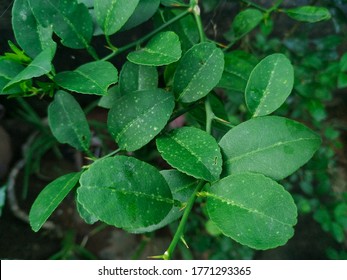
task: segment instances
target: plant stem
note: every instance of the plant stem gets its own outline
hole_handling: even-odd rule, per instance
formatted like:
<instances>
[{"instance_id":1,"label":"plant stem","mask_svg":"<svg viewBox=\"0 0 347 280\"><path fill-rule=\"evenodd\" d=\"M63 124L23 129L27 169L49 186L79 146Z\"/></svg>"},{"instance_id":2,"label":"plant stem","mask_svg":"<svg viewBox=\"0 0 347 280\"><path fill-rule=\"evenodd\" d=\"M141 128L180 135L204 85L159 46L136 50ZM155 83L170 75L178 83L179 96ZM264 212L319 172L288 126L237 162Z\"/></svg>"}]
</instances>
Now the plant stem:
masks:
<instances>
[{"instance_id":1,"label":"plant stem","mask_svg":"<svg viewBox=\"0 0 347 280\"><path fill-rule=\"evenodd\" d=\"M196 0L196 3L194 7L193 8L193 12L194 16L197 26L199 32L200 42L204 42L206 41L206 37L203 26L200 15L200 9Z\"/></svg>"},{"instance_id":2,"label":"plant stem","mask_svg":"<svg viewBox=\"0 0 347 280\"><path fill-rule=\"evenodd\" d=\"M179 20L187 15L192 12L192 11L191 7L180 14L166 22L163 25L144 36L136 41L117 49L113 50L113 52L105 57L101 59L101 60L105 61L110 59L115 56L128 50L146 41L173 23ZM113 48L115 48L114 45Z\"/></svg>"},{"instance_id":3,"label":"plant stem","mask_svg":"<svg viewBox=\"0 0 347 280\"><path fill-rule=\"evenodd\" d=\"M87 49L88 53L92 56L94 60L99 60L99 58L95 50L92 46L89 46Z\"/></svg>"},{"instance_id":4,"label":"plant stem","mask_svg":"<svg viewBox=\"0 0 347 280\"><path fill-rule=\"evenodd\" d=\"M187 107L179 110L175 112L174 113L169 120L168 123L172 122L174 120L184 114L192 110L198 106L198 105L202 104L200 100L196 102L191 104Z\"/></svg>"},{"instance_id":5,"label":"plant stem","mask_svg":"<svg viewBox=\"0 0 347 280\"><path fill-rule=\"evenodd\" d=\"M205 100L205 104L206 118L206 132L209 134L211 134L212 130L212 122L215 117L215 115L212 110L209 98L209 96L207 96Z\"/></svg>"},{"instance_id":6,"label":"plant stem","mask_svg":"<svg viewBox=\"0 0 347 280\"><path fill-rule=\"evenodd\" d=\"M261 6L257 4L252 2L253 1L246 0L242 0L242 2L243 2L258 9L262 11L267 12L267 9L262 7L263 6Z\"/></svg>"},{"instance_id":7,"label":"plant stem","mask_svg":"<svg viewBox=\"0 0 347 280\"><path fill-rule=\"evenodd\" d=\"M191 196L188 201L181 220L174 236L167 250L162 257L166 260L170 260L172 257L174 251L178 243L181 239L184 233L186 223L187 223L189 215L195 202L197 193L202 189L205 183L205 181L200 181L196 188L194 192Z\"/></svg>"}]
</instances>

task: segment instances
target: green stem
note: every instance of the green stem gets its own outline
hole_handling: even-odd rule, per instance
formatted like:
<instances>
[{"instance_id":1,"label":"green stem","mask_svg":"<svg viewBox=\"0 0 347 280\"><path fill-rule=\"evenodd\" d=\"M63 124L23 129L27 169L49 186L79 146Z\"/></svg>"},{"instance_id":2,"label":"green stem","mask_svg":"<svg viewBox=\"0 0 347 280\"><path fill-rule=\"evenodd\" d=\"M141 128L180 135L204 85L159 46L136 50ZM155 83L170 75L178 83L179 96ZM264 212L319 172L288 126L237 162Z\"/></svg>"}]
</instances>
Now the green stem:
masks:
<instances>
[{"instance_id":1,"label":"green stem","mask_svg":"<svg viewBox=\"0 0 347 280\"><path fill-rule=\"evenodd\" d=\"M206 41L206 37L203 26L200 15L200 8L197 3L196 3L193 9L193 12L194 16L197 26L199 32L200 42L204 42Z\"/></svg>"},{"instance_id":2,"label":"green stem","mask_svg":"<svg viewBox=\"0 0 347 280\"><path fill-rule=\"evenodd\" d=\"M136 41L115 50L114 49L112 53L101 59L105 61L110 59L115 56L141 44L149 39L173 23L181 19L187 15L192 12L191 7L180 14L173 18L168 21L158 28L149 33Z\"/></svg>"},{"instance_id":3,"label":"green stem","mask_svg":"<svg viewBox=\"0 0 347 280\"><path fill-rule=\"evenodd\" d=\"M205 100L205 104L206 118L206 132L209 134L211 134L212 130L212 122L215 117L215 115L212 110L209 98L209 96L207 96Z\"/></svg>"},{"instance_id":4,"label":"green stem","mask_svg":"<svg viewBox=\"0 0 347 280\"><path fill-rule=\"evenodd\" d=\"M181 220L174 236L167 250L162 257L164 258L162 259L168 260L172 259L172 256L175 249L178 243L181 239L183 236L186 224L188 220L189 215L195 202L197 193L200 192L203 187L205 183L205 181L200 181L196 188L194 192L191 196L188 201Z\"/></svg>"},{"instance_id":5,"label":"green stem","mask_svg":"<svg viewBox=\"0 0 347 280\"><path fill-rule=\"evenodd\" d=\"M88 53L92 56L94 60L99 60L99 58L95 50L92 46L89 46L87 49Z\"/></svg>"},{"instance_id":6,"label":"green stem","mask_svg":"<svg viewBox=\"0 0 347 280\"><path fill-rule=\"evenodd\" d=\"M226 126L232 128L236 126L234 125L233 125L229 122L216 116L215 117L214 115L213 120L222 124Z\"/></svg>"},{"instance_id":7,"label":"green stem","mask_svg":"<svg viewBox=\"0 0 347 280\"><path fill-rule=\"evenodd\" d=\"M174 113L171 117L168 122L169 123L177 118L182 115L192 110L198 106L198 105L202 104L201 101L197 101L197 102L191 104L187 107L182 109L175 112Z\"/></svg>"}]
</instances>

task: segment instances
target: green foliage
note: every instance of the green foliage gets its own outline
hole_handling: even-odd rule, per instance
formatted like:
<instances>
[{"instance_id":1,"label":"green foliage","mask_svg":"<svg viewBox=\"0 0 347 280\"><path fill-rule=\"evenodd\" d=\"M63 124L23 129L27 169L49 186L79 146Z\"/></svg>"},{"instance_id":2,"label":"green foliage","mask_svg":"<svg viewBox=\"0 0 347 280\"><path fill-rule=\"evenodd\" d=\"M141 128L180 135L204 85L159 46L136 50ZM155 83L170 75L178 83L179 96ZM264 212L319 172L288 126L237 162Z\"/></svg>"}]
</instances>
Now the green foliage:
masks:
<instances>
[{"instance_id":1,"label":"green foliage","mask_svg":"<svg viewBox=\"0 0 347 280\"><path fill-rule=\"evenodd\" d=\"M322 140L313 130L320 130L319 122L327 118L323 101L331 99L330 92L338 83L341 88L346 86L346 55L334 64L328 64L331 59L326 55L309 53L310 42L303 40L268 38L275 25L273 14L283 12L293 19L302 22L314 22L328 20L331 16L327 8L310 6L283 8L280 1L267 9L248 1L249 5L235 16L225 36L227 43L215 42L205 34L198 1L140 1L136 0L54 1L15 0L12 12L15 37L20 49L10 42L11 51L0 58L0 92L12 96L41 95L51 102L48 108L48 122L51 133L59 143L68 144L88 157L89 162L79 172L65 175L48 184L34 202L29 216L33 230L38 231L60 203L79 181L76 193L77 211L85 222L91 224L100 221L133 233L151 232L180 220L167 251L160 258L172 259L176 246L183 238L184 230L195 220L190 218L197 210L208 232L215 237L224 236L251 248L264 250L284 245L293 235L297 217L297 209L292 196L278 181L288 177L292 182L296 171L308 174L300 185L307 196L313 194L312 181L319 181L323 194L328 181L326 174L317 167L317 175L298 169L310 161L317 151L329 162L333 149L322 152ZM343 241L346 228L345 205L339 204L330 209L322 207L314 216L339 242ZM59 37L63 46L74 49L84 49L91 57L75 69L62 72L54 63L56 44L52 39L53 32ZM154 29L124 46L114 46L114 34L126 37L129 30L149 20L154 20ZM300 210L307 213L318 208L312 200L294 195ZM88 120L87 115L96 105L106 109L102 121ZM313 42L318 49L332 48L339 39L331 37ZM91 45L94 37L99 35L107 45L106 50L94 49ZM335 129L325 129L323 140L336 141L339 136ZM94 154L91 145L93 137L90 126L100 143L101 154ZM205 9L213 9L218 1L203 3ZM311 129L291 118L301 119L310 124ZM222 239L227 241L228 248L240 248L228 239ZM85 100L94 100L83 111ZM53 136L46 131L43 140ZM308 164L329 165L322 161ZM251 257L250 249L244 249L245 254ZM99 57L105 51L110 52L104 57ZM126 52L123 62L120 55ZM166 170L168 164L174 169ZM310 118L302 114L307 111Z\"/></svg>"}]
</instances>

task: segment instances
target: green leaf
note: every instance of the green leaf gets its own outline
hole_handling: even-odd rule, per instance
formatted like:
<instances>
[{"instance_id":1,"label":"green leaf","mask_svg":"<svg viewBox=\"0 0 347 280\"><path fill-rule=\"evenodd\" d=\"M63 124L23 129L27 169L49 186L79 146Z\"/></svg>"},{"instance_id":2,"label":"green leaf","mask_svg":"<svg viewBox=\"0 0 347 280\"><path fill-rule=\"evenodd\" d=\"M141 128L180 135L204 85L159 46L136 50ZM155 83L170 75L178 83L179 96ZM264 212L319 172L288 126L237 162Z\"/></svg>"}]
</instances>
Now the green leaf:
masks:
<instances>
[{"instance_id":1,"label":"green leaf","mask_svg":"<svg viewBox=\"0 0 347 280\"><path fill-rule=\"evenodd\" d=\"M136 64L152 66L160 66L170 64L179 60L182 52L180 43L179 38L174 32L168 31L166 32L162 32L158 34L150 40L147 44L145 48L129 53L127 57L129 61L130 61Z\"/></svg>"},{"instance_id":2,"label":"green leaf","mask_svg":"<svg viewBox=\"0 0 347 280\"><path fill-rule=\"evenodd\" d=\"M245 90L245 98L248 109L253 115L253 117L267 115L273 112L283 104L291 92L293 87L294 79L294 70L289 60L282 54L274 54L269 56L268 56L259 62L255 67L251 73Z\"/></svg>"},{"instance_id":3,"label":"green leaf","mask_svg":"<svg viewBox=\"0 0 347 280\"><path fill-rule=\"evenodd\" d=\"M197 184L197 180L182 173L176 170L164 170L160 172L167 182L173 196L173 199L182 203L186 203L190 197L193 193ZM131 231L134 233L138 233L151 232L161 228L171 223L176 220L182 216L183 212L182 206L174 206L163 220L162 220L157 224L149 226L150 227L136 229L136 231Z\"/></svg>"},{"instance_id":4,"label":"green leaf","mask_svg":"<svg viewBox=\"0 0 347 280\"><path fill-rule=\"evenodd\" d=\"M43 189L34 202L32 206L29 214L29 218L30 224L33 230L37 232L47 220L62 201L74 187L77 183L81 175L81 171L77 173L70 173L62 176L50 183Z\"/></svg>"},{"instance_id":5,"label":"green leaf","mask_svg":"<svg viewBox=\"0 0 347 280\"><path fill-rule=\"evenodd\" d=\"M50 105L48 109L48 117L49 125L55 138L61 143L66 143L72 146L77 149L86 151L88 150L91 137L91 135L86 117L82 109L78 103L71 95L64 91L58 91L55 95L54 101Z\"/></svg>"},{"instance_id":6,"label":"green leaf","mask_svg":"<svg viewBox=\"0 0 347 280\"><path fill-rule=\"evenodd\" d=\"M33 14L29 4L28 0L15 0L12 10L12 24L14 33L16 40L20 46L30 57L34 58L44 50L49 47L55 53L56 44L52 38L53 31L51 26L45 28L38 24Z\"/></svg>"},{"instance_id":7,"label":"green leaf","mask_svg":"<svg viewBox=\"0 0 347 280\"><path fill-rule=\"evenodd\" d=\"M242 11L236 15L232 23L230 32L224 35L231 41L235 41L242 38L243 37L251 31L260 23L263 18L263 14L259 10L251 8Z\"/></svg>"},{"instance_id":8,"label":"green leaf","mask_svg":"<svg viewBox=\"0 0 347 280\"><path fill-rule=\"evenodd\" d=\"M66 89L80 93L88 94L103 95L107 95L107 88L112 84L116 83L118 79L118 72L116 68L110 62L102 61L96 61L87 63L79 67L73 71L68 71L59 73L55 76L54 80L57 84Z\"/></svg>"},{"instance_id":9,"label":"green leaf","mask_svg":"<svg viewBox=\"0 0 347 280\"><path fill-rule=\"evenodd\" d=\"M145 90L154 89L158 87L158 72L155 67L140 65L135 64L130 62L126 62L123 67L120 73L119 80L119 85L121 94L127 94L125 93L141 90Z\"/></svg>"},{"instance_id":10,"label":"green leaf","mask_svg":"<svg viewBox=\"0 0 347 280\"><path fill-rule=\"evenodd\" d=\"M109 88L107 95L102 96L99 101L97 105L103 108L110 109L117 103L119 98L122 96L120 92L119 85L116 85Z\"/></svg>"},{"instance_id":11,"label":"green leaf","mask_svg":"<svg viewBox=\"0 0 347 280\"><path fill-rule=\"evenodd\" d=\"M140 0L94 0L94 6L96 18L105 35L111 35L115 33L120 30L134 12Z\"/></svg>"},{"instance_id":12,"label":"green leaf","mask_svg":"<svg viewBox=\"0 0 347 280\"><path fill-rule=\"evenodd\" d=\"M238 51L233 51L229 53L225 54L225 65L223 74L221 79L218 84L218 87L226 88L235 91L244 93L250 74L258 62L256 58L252 55L242 51L236 50Z\"/></svg>"},{"instance_id":13,"label":"green leaf","mask_svg":"<svg viewBox=\"0 0 347 280\"><path fill-rule=\"evenodd\" d=\"M19 73L8 83L6 85L3 89L5 91L14 85L15 85L23 81L28 80L35 77L39 77L50 72L52 68L52 66L51 62L54 54L52 53L51 49L46 49L43 51L37 56L35 58L26 68Z\"/></svg>"},{"instance_id":14,"label":"green leaf","mask_svg":"<svg viewBox=\"0 0 347 280\"><path fill-rule=\"evenodd\" d=\"M192 127L181 127L183 128L176 129L172 131L167 135L158 138L156 142L158 150L163 158L173 167L180 171L199 179L203 179L207 181L213 181L218 180L222 169L222 160L220 150L217 143L213 137L202 130Z\"/></svg>"},{"instance_id":15,"label":"green leaf","mask_svg":"<svg viewBox=\"0 0 347 280\"><path fill-rule=\"evenodd\" d=\"M282 179L293 173L308 161L319 147L321 143L319 136L302 124L292 120L281 117L273 116L266 116L252 119L240 124L229 131L219 142L224 158L224 170L226 174L232 174L246 172L254 172L263 174L276 180Z\"/></svg>"},{"instance_id":16,"label":"green leaf","mask_svg":"<svg viewBox=\"0 0 347 280\"><path fill-rule=\"evenodd\" d=\"M91 224L91 225L100 220L92 214L87 211L82 204L77 201L76 200L77 210L80 216L87 224Z\"/></svg>"},{"instance_id":17,"label":"green leaf","mask_svg":"<svg viewBox=\"0 0 347 280\"><path fill-rule=\"evenodd\" d=\"M78 0L44 0L40 1L34 0L28 0L33 13L39 24L45 27L53 26L53 30L61 39L61 43L65 46L76 49L89 48L89 44L93 34L93 23L91 15L90 15L87 7L83 4L76 1Z\"/></svg>"},{"instance_id":18,"label":"green leaf","mask_svg":"<svg viewBox=\"0 0 347 280\"><path fill-rule=\"evenodd\" d=\"M186 6L188 5L186 4L181 0L161 0L161 4L165 6L171 7L175 7Z\"/></svg>"},{"instance_id":19,"label":"green leaf","mask_svg":"<svg viewBox=\"0 0 347 280\"><path fill-rule=\"evenodd\" d=\"M160 4L160 0L140 0L135 10L131 16L123 26L120 31L123 31L128 30L141 24L145 22L151 18L156 12L158 9Z\"/></svg>"},{"instance_id":20,"label":"green leaf","mask_svg":"<svg viewBox=\"0 0 347 280\"><path fill-rule=\"evenodd\" d=\"M342 72L338 74L338 77L337 86L339 89L347 87L347 74Z\"/></svg>"},{"instance_id":21,"label":"green leaf","mask_svg":"<svg viewBox=\"0 0 347 280\"><path fill-rule=\"evenodd\" d=\"M174 99L172 94L161 89L152 89L154 90L139 91L128 94L120 98L117 103L110 111L108 117L108 124L109 130L121 149L129 151L134 151L144 146L158 134L164 128L172 113L174 108Z\"/></svg>"},{"instance_id":22,"label":"green leaf","mask_svg":"<svg viewBox=\"0 0 347 280\"><path fill-rule=\"evenodd\" d=\"M8 59L0 59L0 95L5 94L16 93L18 89L21 92L20 88L13 88L9 90L5 91L3 90L6 85L15 77L21 72L25 69L21 64L15 61Z\"/></svg>"},{"instance_id":23,"label":"green leaf","mask_svg":"<svg viewBox=\"0 0 347 280\"><path fill-rule=\"evenodd\" d=\"M188 51L186 53L179 62L174 77L173 89L177 100L186 103L193 102L206 96L218 83L222 75L224 67L224 57L223 52L212 43L201 43L194 46Z\"/></svg>"},{"instance_id":24,"label":"green leaf","mask_svg":"<svg viewBox=\"0 0 347 280\"><path fill-rule=\"evenodd\" d=\"M294 232L293 227L297 221L297 212L295 204L290 194L280 185L274 181L260 174L244 173L229 176L212 185L207 195L207 210L210 218L223 233L225 235L230 237L238 242L251 248L264 250L277 247L283 245L292 237Z\"/></svg>"},{"instance_id":25,"label":"green leaf","mask_svg":"<svg viewBox=\"0 0 347 280\"><path fill-rule=\"evenodd\" d=\"M290 17L298 21L308 22L312 23L325 20L329 20L331 17L331 15L328 9L324 7L308 6L302 6L297 8L289 9L285 9L284 12Z\"/></svg>"},{"instance_id":26,"label":"green leaf","mask_svg":"<svg viewBox=\"0 0 347 280\"><path fill-rule=\"evenodd\" d=\"M170 189L162 175L152 166L146 163L130 157L122 156L116 156L116 157L101 159L93 163L88 170L83 173L80 180L80 186L77 191L77 199L89 213L93 214L100 220L108 224L131 231L150 226L159 223L169 212L174 204Z\"/></svg>"}]
</instances>

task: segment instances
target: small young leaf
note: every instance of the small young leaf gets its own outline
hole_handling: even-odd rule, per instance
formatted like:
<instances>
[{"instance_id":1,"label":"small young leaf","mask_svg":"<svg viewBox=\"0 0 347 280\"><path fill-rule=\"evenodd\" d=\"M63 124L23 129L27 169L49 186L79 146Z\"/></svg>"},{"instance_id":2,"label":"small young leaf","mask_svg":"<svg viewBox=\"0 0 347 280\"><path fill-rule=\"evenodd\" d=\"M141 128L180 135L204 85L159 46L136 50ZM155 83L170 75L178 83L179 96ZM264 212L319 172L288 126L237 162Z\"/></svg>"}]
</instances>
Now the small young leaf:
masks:
<instances>
[{"instance_id":1,"label":"small young leaf","mask_svg":"<svg viewBox=\"0 0 347 280\"><path fill-rule=\"evenodd\" d=\"M164 170L159 173L164 177L170 188L174 200L181 202L182 204L187 202L189 198L193 193L198 181L197 180L182 173L176 170ZM144 228L140 228L135 231L131 231L134 233L138 233L151 232L161 228L171 223L181 217L183 213L182 207L178 206L174 206L164 219L157 224Z\"/></svg>"},{"instance_id":2,"label":"small young leaf","mask_svg":"<svg viewBox=\"0 0 347 280\"><path fill-rule=\"evenodd\" d=\"M285 178L297 170L308 161L319 147L321 143L320 137L302 124L292 120L281 117L273 116L268 116L251 119L231 129L219 142L224 158L224 166L226 174L232 174L246 172L254 172L263 174L273 179L278 180Z\"/></svg>"},{"instance_id":3,"label":"small young leaf","mask_svg":"<svg viewBox=\"0 0 347 280\"><path fill-rule=\"evenodd\" d=\"M94 6L96 18L98 23L102 29L105 35L111 35L115 33L120 30L123 25L127 22L130 17L134 12L140 0L94 0Z\"/></svg>"},{"instance_id":4,"label":"small young leaf","mask_svg":"<svg viewBox=\"0 0 347 280\"><path fill-rule=\"evenodd\" d=\"M52 49L46 49L43 51L37 56L35 58L26 68L19 73L8 83L6 85L3 89L5 91L14 85L26 80L28 80L35 77L39 77L50 72L52 68L52 66L51 62L53 58L53 54L51 50Z\"/></svg>"},{"instance_id":5,"label":"small young leaf","mask_svg":"<svg viewBox=\"0 0 347 280\"><path fill-rule=\"evenodd\" d=\"M119 80L119 85L121 94L127 94L125 93L141 90L157 89L158 85L158 73L155 67L140 65L135 64L130 62L126 62L123 67L120 73Z\"/></svg>"},{"instance_id":6,"label":"small young leaf","mask_svg":"<svg viewBox=\"0 0 347 280\"><path fill-rule=\"evenodd\" d=\"M91 135L88 124L84 113L82 109L78 103L71 95L64 91L58 91L55 95L54 101L50 105L48 109L48 117L49 125L55 138L61 143L66 143L70 145L79 150L88 150L91 137Z\"/></svg>"},{"instance_id":7,"label":"small young leaf","mask_svg":"<svg viewBox=\"0 0 347 280\"><path fill-rule=\"evenodd\" d=\"M76 1L78 0L43 0L39 1L35 0L28 0L33 13L39 24L45 27L52 26L54 31L61 39L62 44L68 47L78 49L85 48L89 48L89 44L93 34L93 22L87 7L83 4Z\"/></svg>"},{"instance_id":8,"label":"small young leaf","mask_svg":"<svg viewBox=\"0 0 347 280\"><path fill-rule=\"evenodd\" d=\"M62 201L74 187L77 183L81 175L81 171L77 173L70 173L62 176L58 178L49 184L43 189L34 202L31 208L29 215L29 220L33 231L37 232L47 220Z\"/></svg>"},{"instance_id":9,"label":"small young leaf","mask_svg":"<svg viewBox=\"0 0 347 280\"><path fill-rule=\"evenodd\" d=\"M128 30L141 24L145 22L151 18L156 12L158 9L160 4L160 0L140 0L135 10L131 16L123 26L120 31L123 31Z\"/></svg>"},{"instance_id":10,"label":"small young leaf","mask_svg":"<svg viewBox=\"0 0 347 280\"><path fill-rule=\"evenodd\" d=\"M206 96L218 83L222 75L224 67L224 57L223 52L212 43L201 43L194 46L188 51L186 53L179 62L175 73L173 87L177 100L186 103L193 102Z\"/></svg>"},{"instance_id":11,"label":"small young leaf","mask_svg":"<svg viewBox=\"0 0 347 280\"><path fill-rule=\"evenodd\" d=\"M291 9L285 9L284 12L290 17L298 21L308 22L312 23L325 20L329 20L331 17L331 15L328 9L324 7L308 6L300 6L302 7L298 7Z\"/></svg>"},{"instance_id":12,"label":"small young leaf","mask_svg":"<svg viewBox=\"0 0 347 280\"><path fill-rule=\"evenodd\" d=\"M259 10L251 8L250 8L243 11L236 15L233 21L231 26L231 30L227 33L224 35L231 41L235 41L240 39L250 32L251 31L260 23L263 18L263 14Z\"/></svg>"},{"instance_id":13,"label":"small young leaf","mask_svg":"<svg viewBox=\"0 0 347 280\"><path fill-rule=\"evenodd\" d=\"M213 181L218 180L222 169L222 160L220 150L217 143L214 138L202 130L192 127L181 127L183 128L176 129L172 131L167 135L157 139L157 148L163 158L172 166L180 171L199 179L203 179L207 181Z\"/></svg>"},{"instance_id":14,"label":"small young leaf","mask_svg":"<svg viewBox=\"0 0 347 280\"><path fill-rule=\"evenodd\" d=\"M87 63L79 67L73 71L68 71L59 73L55 76L54 80L57 84L66 89L80 93L88 94L105 95L107 94L107 88L112 84L116 83L118 79L118 72L116 68L111 63L104 61L96 61Z\"/></svg>"},{"instance_id":15,"label":"small young leaf","mask_svg":"<svg viewBox=\"0 0 347 280\"><path fill-rule=\"evenodd\" d=\"M101 159L93 163L88 170L83 173L80 180L80 186L77 191L77 199L87 211L95 216L100 220L108 224L131 231L157 224L167 215L173 206L174 202L170 189L162 175L152 166L146 163L130 157L122 156L116 156L116 157Z\"/></svg>"},{"instance_id":16,"label":"small young leaf","mask_svg":"<svg viewBox=\"0 0 347 280\"><path fill-rule=\"evenodd\" d=\"M245 90L245 98L248 109L253 115L253 117L267 115L273 112L281 106L290 94L293 87L294 79L294 70L289 60L282 54L274 54L269 56L268 56L259 62L255 67L251 73Z\"/></svg>"},{"instance_id":17,"label":"small young leaf","mask_svg":"<svg viewBox=\"0 0 347 280\"><path fill-rule=\"evenodd\" d=\"M256 58L250 54L242 51L235 51L225 54L225 66L223 74L221 79L218 84L218 87L220 87L235 91L244 93L249 77L253 69L258 62Z\"/></svg>"},{"instance_id":18,"label":"small young leaf","mask_svg":"<svg viewBox=\"0 0 347 280\"><path fill-rule=\"evenodd\" d=\"M119 99L117 103L110 111L108 117L108 126L109 130L116 141L120 148L129 151L134 151L144 146L158 134L164 128L172 113L174 108L174 98L172 94L161 89L152 89L154 90L139 91L128 94Z\"/></svg>"},{"instance_id":19,"label":"small young leaf","mask_svg":"<svg viewBox=\"0 0 347 280\"><path fill-rule=\"evenodd\" d=\"M251 248L264 250L277 247L283 245L292 237L294 232L293 227L297 221L297 210L292 197L283 187L274 181L260 174L246 173L242 173L229 176L212 185L207 195L207 210L210 218L222 232L225 235L230 237L238 242Z\"/></svg>"},{"instance_id":20,"label":"small young leaf","mask_svg":"<svg viewBox=\"0 0 347 280\"><path fill-rule=\"evenodd\" d=\"M44 50L49 48L55 53L56 44L52 38L53 31L51 26L45 27L39 25L33 14L29 4L28 0L15 0L12 10L12 24L14 33L16 40L20 46L30 57L34 58Z\"/></svg>"},{"instance_id":21,"label":"small young leaf","mask_svg":"<svg viewBox=\"0 0 347 280\"><path fill-rule=\"evenodd\" d=\"M19 88L15 89L15 88L5 91L3 90L6 85L7 84L15 77L21 72L25 69L21 64L9 59L0 59L0 95L5 94L17 93L17 90L21 91Z\"/></svg>"},{"instance_id":22,"label":"small young leaf","mask_svg":"<svg viewBox=\"0 0 347 280\"><path fill-rule=\"evenodd\" d=\"M165 32L161 32L150 40L147 44L145 48L132 52L127 56L128 60L136 64L152 66L160 66L170 64L179 60L182 52L180 43L179 38L174 32L169 31Z\"/></svg>"}]
</instances>

